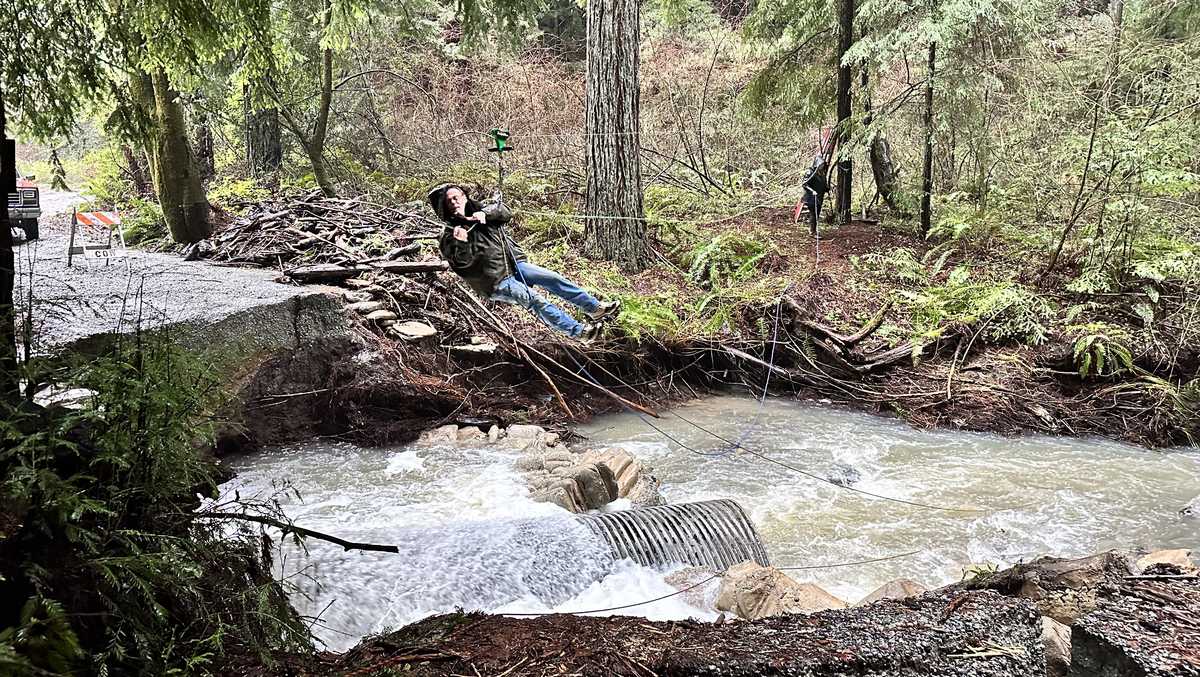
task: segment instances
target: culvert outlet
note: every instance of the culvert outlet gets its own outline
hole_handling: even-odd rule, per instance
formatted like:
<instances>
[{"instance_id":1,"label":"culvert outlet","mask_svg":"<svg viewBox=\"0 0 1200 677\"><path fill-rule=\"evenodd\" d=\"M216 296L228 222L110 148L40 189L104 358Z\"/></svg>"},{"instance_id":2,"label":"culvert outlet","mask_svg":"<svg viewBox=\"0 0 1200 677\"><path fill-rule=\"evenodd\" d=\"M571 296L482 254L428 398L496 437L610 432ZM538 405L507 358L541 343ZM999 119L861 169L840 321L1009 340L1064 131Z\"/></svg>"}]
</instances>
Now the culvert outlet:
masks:
<instances>
[{"instance_id":1,"label":"culvert outlet","mask_svg":"<svg viewBox=\"0 0 1200 677\"><path fill-rule=\"evenodd\" d=\"M769 565L768 556L759 534L741 506L733 500L722 499L683 504L583 515L577 517L606 541L618 559L627 558L645 566L663 566L675 563L682 563L722 571L742 561L752 560L764 566Z\"/></svg>"}]
</instances>

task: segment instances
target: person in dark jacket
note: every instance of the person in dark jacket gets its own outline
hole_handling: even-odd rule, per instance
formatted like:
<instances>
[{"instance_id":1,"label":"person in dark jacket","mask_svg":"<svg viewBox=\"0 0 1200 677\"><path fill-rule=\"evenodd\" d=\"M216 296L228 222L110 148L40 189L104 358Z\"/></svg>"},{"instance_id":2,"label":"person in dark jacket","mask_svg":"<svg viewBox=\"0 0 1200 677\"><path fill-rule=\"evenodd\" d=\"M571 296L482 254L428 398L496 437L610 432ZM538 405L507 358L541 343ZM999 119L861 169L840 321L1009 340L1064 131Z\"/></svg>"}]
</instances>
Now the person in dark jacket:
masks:
<instances>
[{"instance_id":1,"label":"person in dark jacket","mask_svg":"<svg viewBox=\"0 0 1200 677\"><path fill-rule=\"evenodd\" d=\"M813 159L809 169L802 182L804 194L800 203L796 205L794 220L798 221L804 207L807 211L811 235L816 236L819 219L823 206L824 198L829 189L828 178L829 166L833 151L833 143L832 130L823 130L819 135L819 148Z\"/></svg>"},{"instance_id":2,"label":"person in dark jacket","mask_svg":"<svg viewBox=\"0 0 1200 677\"><path fill-rule=\"evenodd\" d=\"M808 211L809 218L810 234L815 236L817 232L819 219L823 205L824 198L829 188L827 180L828 166L823 156L819 156L814 159L809 171L802 183L805 192L802 200Z\"/></svg>"},{"instance_id":3,"label":"person in dark jacket","mask_svg":"<svg viewBox=\"0 0 1200 677\"><path fill-rule=\"evenodd\" d=\"M600 325L595 323L620 311L620 301L602 302L558 273L530 263L519 245L507 235L504 226L513 216L503 204L495 202L484 205L470 198L462 187L452 184L442 184L428 194L429 204L445 225L439 239L439 249L451 268L478 294L485 298L524 307L536 313L544 323L572 337L587 341L599 336ZM534 290L535 285L579 308L588 317L589 323L581 323Z\"/></svg>"}]
</instances>

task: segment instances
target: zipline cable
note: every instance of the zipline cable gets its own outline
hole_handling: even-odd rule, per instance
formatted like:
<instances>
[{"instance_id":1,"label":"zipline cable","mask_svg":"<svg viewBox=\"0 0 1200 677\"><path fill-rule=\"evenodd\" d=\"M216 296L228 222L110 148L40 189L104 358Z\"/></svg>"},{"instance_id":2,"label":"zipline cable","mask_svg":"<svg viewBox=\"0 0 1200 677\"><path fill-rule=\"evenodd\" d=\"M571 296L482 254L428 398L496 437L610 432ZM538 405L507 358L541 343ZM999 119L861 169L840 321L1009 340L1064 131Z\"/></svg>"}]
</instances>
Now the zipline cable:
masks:
<instances>
[{"instance_id":1,"label":"zipline cable","mask_svg":"<svg viewBox=\"0 0 1200 677\"><path fill-rule=\"evenodd\" d=\"M851 486L839 484L829 479L794 466L742 445L737 445L738 448L760 459L791 471L845 490L857 493L874 498L911 506L946 512L973 513L984 513L989 511L983 509L948 507L892 497L871 492ZM684 422L713 437L731 444L736 444L721 435L673 412L671 413Z\"/></svg>"},{"instance_id":2,"label":"zipline cable","mask_svg":"<svg viewBox=\"0 0 1200 677\"><path fill-rule=\"evenodd\" d=\"M801 475L835 487L875 499L937 511L967 513L982 513L986 510L948 507L892 497L837 483L826 478L746 447L739 442L732 441L672 411L674 416L703 432L733 447L731 451L705 452L686 444L654 423L646 416L622 402L624 408L637 416L644 423L685 450L702 457L717 458L728 456L730 452L740 449L760 459ZM508 133L494 129L492 137L497 147L491 150L497 153L498 178L497 204L503 206L503 192L504 170L503 153L513 148L507 144ZM536 293L527 283L512 251L512 242L503 223L499 225L508 258L512 261L515 274L530 293ZM579 370L579 375L598 387L603 387L579 361L569 349L566 353ZM777 336L779 317L778 305L774 330ZM549 328L553 329L545 319L535 313L539 320ZM776 341L773 339L771 355L773 360ZM773 369L769 368L768 379Z\"/></svg>"},{"instance_id":3,"label":"zipline cable","mask_svg":"<svg viewBox=\"0 0 1200 677\"><path fill-rule=\"evenodd\" d=\"M622 610L650 604L681 595L703 586L716 579L724 577L726 572L715 574L699 582L671 593L650 599L634 603L604 608L583 610L538 612L500 613L499 615L519 617L536 617L556 614L579 615L610 612ZM915 555L924 551L922 549L884 557L825 565L816 565L785 567L773 567L780 571L829 569L885 562Z\"/></svg>"}]
</instances>

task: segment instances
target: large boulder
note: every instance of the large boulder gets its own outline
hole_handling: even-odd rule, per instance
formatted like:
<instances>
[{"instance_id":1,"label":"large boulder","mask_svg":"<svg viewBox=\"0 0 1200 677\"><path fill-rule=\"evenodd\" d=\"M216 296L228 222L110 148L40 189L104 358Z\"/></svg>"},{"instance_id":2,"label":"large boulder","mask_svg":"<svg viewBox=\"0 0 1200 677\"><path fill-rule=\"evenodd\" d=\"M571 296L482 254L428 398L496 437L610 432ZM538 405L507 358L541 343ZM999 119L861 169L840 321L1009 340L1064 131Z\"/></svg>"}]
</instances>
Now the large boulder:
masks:
<instances>
[{"instance_id":1,"label":"large boulder","mask_svg":"<svg viewBox=\"0 0 1200 677\"><path fill-rule=\"evenodd\" d=\"M1071 628L1048 617L1043 616L1041 620L1042 626L1041 637L1046 659L1046 677L1067 677L1071 663Z\"/></svg>"},{"instance_id":2,"label":"large boulder","mask_svg":"<svg viewBox=\"0 0 1200 677\"><path fill-rule=\"evenodd\" d=\"M1143 572L1151 566L1159 564L1167 564L1176 567L1184 574L1197 573L1197 567L1191 558L1191 551L1187 549L1172 549L1152 552L1137 559L1136 566L1139 572Z\"/></svg>"},{"instance_id":3,"label":"large boulder","mask_svg":"<svg viewBox=\"0 0 1200 677\"><path fill-rule=\"evenodd\" d=\"M448 424L422 433L417 443L421 445L426 445L449 444L457 442L459 430L457 426L453 424Z\"/></svg>"},{"instance_id":4,"label":"large boulder","mask_svg":"<svg viewBox=\"0 0 1200 677\"><path fill-rule=\"evenodd\" d=\"M597 464L608 468L615 479L618 498L628 498L636 507L648 507L665 503L659 492L660 483L649 471L647 467L626 450L621 448L606 449L591 451L582 455L581 462Z\"/></svg>"},{"instance_id":5,"label":"large boulder","mask_svg":"<svg viewBox=\"0 0 1200 677\"><path fill-rule=\"evenodd\" d=\"M764 567L752 561L746 561L732 567L726 571L718 594L717 609L732 612L745 619L752 620L785 614L804 613L847 608L847 604L815 585L798 583L774 567Z\"/></svg>"},{"instance_id":6,"label":"large boulder","mask_svg":"<svg viewBox=\"0 0 1200 677\"><path fill-rule=\"evenodd\" d=\"M531 498L536 501L551 502L559 505L572 512L582 512L601 508L616 499L616 484L607 467L591 463L574 463L566 465L558 465L551 460L552 471L545 467L526 473L531 490ZM571 498L570 502L562 501L559 488L564 489Z\"/></svg>"},{"instance_id":7,"label":"large boulder","mask_svg":"<svg viewBox=\"0 0 1200 677\"><path fill-rule=\"evenodd\" d=\"M884 599L904 599L921 595L929 589L912 579L895 579L880 586L858 602L855 606L860 606Z\"/></svg>"},{"instance_id":8,"label":"large boulder","mask_svg":"<svg viewBox=\"0 0 1200 677\"><path fill-rule=\"evenodd\" d=\"M524 424L515 424L508 427L501 441L504 445L523 452L529 455L537 455L556 445L558 440L558 435L547 431L539 426Z\"/></svg>"}]
</instances>

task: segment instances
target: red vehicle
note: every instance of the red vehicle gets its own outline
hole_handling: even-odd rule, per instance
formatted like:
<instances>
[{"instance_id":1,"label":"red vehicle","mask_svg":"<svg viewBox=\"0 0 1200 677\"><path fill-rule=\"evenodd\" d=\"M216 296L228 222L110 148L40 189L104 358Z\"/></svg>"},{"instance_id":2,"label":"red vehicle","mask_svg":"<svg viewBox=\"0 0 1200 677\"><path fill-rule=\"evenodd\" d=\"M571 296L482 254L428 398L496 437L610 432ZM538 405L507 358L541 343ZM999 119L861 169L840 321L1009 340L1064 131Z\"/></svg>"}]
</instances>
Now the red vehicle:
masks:
<instances>
[{"instance_id":1,"label":"red vehicle","mask_svg":"<svg viewBox=\"0 0 1200 677\"><path fill-rule=\"evenodd\" d=\"M41 216L40 197L40 191L34 182L35 176L23 176L18 171L16 192L8 194L8 213L11 227L20 228L24 231L27 240L33 240L38 238L38 220Z\"/></svg>"}]
</instances>

